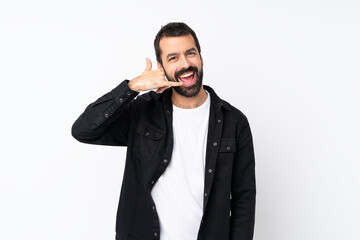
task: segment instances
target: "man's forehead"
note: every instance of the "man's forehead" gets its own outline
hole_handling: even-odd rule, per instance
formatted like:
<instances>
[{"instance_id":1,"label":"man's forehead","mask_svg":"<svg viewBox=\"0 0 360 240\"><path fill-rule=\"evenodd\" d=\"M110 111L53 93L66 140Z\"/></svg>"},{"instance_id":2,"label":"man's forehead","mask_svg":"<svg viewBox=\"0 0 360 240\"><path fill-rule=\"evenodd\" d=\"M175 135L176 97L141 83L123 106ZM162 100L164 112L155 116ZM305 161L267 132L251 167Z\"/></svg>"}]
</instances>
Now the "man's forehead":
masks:
<instances>
[{"instance_id":1,"label":"man's forehead","mask_svg":"<svg viewBox=\"0 0 360 240\"><path fill-rule=\"evenodd\" d=\"M160 39L160 44L159 42L160 48L162 53L165 54L169 52L177 52L186 51L192 48L193 48L197 49L194 38L193 38L191 34L187 35L174 37L164 37Z\"/></svg>"}]
</instances>

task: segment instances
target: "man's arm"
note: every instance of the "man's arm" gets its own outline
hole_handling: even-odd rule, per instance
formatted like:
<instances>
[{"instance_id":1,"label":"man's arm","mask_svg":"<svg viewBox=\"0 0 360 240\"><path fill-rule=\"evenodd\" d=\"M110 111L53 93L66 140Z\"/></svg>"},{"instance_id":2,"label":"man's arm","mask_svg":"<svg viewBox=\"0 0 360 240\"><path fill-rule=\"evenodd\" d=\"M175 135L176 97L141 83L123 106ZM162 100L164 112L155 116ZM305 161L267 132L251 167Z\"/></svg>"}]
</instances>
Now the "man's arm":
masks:
<instances>
[{"instance_id":1,"label":"man's arm","mask_svg":"<svg viewBox=\"0 0 360 240\"><path fill-rule=\"evenodd\" d=\"M138 95L140 91L146 91L156 89L158 93L170 86L180 86L182 83L169 82L165 80L165 75L163 69L151 70L152 66L151 62L147 57L146 62L146 67L143 73L139 76L130 81L125 80L110 92L104 95L94 102L90 104L75 122L72 127L72 134L74 138L81 142L95 144L121 146L126 146L130 121L131 122L136 116L136 101L133 99Z\"/></svg>"},{"instance_id":2,"label":"man's arm","mask_svg":"<svg viewBox=\"0 0 360 240\"><path fill-rule=\"evenodd\" d=\"M129 80L125 80L110 92L104 95L88 106L75 122L72 127L72 134L74 138L81 142L86 143L106 145L123 146L127 146L127 135L129 123L134 114L135 102L133 100L139 93L129 88L128 84Z\"/></svg>"},{"instance_id":3,"label":"man's arm","mask_svg":"<svg viewBox=\"0 0 360 240\"><path fill-rule=\"evenodd\" d=\"M237 139L237 150L234 161L232 187L231 211L230 228L230 240L252 240L253 238L255 215L255 199L256 195L255 174L255 160L252 135L249 124L246 119L246 123L238 130Z\"/></svg>"}]
</instances>

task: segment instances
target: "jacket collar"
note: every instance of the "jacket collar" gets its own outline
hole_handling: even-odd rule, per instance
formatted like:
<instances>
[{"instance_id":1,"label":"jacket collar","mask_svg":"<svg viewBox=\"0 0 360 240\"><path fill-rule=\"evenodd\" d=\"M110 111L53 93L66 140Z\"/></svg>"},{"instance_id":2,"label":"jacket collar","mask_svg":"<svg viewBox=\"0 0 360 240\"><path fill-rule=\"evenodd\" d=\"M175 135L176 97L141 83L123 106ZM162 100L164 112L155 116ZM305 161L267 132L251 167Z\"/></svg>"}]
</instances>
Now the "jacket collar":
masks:
<instances>
[{"instance_id":1,"label":"jacket collar","mask_svg":"<svg viewBox=\"0 0 360 240\"><path fill-rule=\"evenodd\" d=\"M208 91L210 93L211 99L211 105L215 107L217 110L221 110L221 107L225 107L224 108L229 111L231 110L230 104L220 98L210 86L204 85L203 84L204 89ZM172 89L171 87L167 89L161 94L163 99L164 99L165 103L170 104L171 104Z\"/></svg>"}]
</instances>

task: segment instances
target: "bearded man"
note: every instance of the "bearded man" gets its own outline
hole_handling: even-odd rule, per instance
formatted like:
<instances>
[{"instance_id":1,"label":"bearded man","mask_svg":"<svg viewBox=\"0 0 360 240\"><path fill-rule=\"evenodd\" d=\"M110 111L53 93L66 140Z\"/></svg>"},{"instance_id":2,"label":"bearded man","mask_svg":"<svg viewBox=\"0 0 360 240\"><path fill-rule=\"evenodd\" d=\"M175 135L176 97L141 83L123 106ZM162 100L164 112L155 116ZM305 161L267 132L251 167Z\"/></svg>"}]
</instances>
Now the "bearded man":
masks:
<instances>
[{"instance_id":1,"label":"bearded man","mask_svg":"<svg viewBox=\"0 0 360 240\"><path fill-rule=\"evenodd\" d=\"M192 240L196 239L209 240L253 240L255 213L255 161L252 136L248 120L242 112L217 96L213 89L203 84L203 62L200 45L195 32L184 23L169 23L161 28L156 36L154 44L157 61L157 70L152 70L152 62L147 58L144 72L132 80L125 80L112 90L88 106L72 126L72 135L79 141L85 143L119 146L127 146L127 153L116 223L116 240ZM143 90L149 92L139 95Z\"/></svg>"}]
</instances>

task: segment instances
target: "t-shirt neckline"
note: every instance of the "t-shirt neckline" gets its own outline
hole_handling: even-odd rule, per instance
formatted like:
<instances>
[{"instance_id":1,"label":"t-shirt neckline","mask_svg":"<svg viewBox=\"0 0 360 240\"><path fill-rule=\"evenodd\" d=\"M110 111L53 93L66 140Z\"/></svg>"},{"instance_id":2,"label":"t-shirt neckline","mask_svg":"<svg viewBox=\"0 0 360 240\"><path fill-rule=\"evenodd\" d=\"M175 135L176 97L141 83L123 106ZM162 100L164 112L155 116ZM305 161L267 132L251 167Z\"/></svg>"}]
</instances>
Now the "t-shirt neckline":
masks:
<instances>
[{"instance_id":1,"label":"t-shirt neckline","mask_svg":"<svg viewBox=\"0 0 360 240\"><path fill-rule=\"evenodd\" d=\"M210 102L210 94L206 89L207 97L204 103L201 105L195 108L182 108L178 107L173 104L173 111L175 111L185 113L192 113L200 111L207 108L209 106Z\"/></svg>"}]
</instances>

